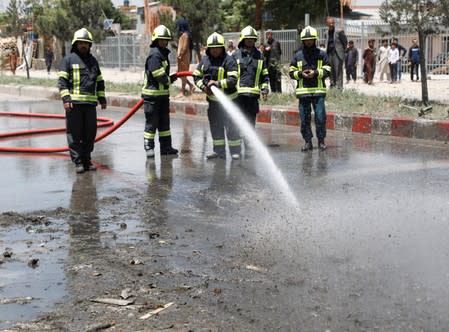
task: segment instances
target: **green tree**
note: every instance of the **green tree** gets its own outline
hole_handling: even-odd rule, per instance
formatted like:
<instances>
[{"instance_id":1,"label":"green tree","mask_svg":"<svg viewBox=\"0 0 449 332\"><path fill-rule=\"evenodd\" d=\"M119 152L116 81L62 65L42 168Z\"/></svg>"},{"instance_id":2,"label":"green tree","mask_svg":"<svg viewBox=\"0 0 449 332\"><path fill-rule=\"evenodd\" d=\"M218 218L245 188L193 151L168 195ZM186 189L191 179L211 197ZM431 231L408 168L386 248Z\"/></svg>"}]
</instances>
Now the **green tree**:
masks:
<instances>
[{"instance_id":1,"label":"green tree","mask_svg":"<svg viewBox=\"0 0 449 332\"><path fill-rule=\"evenodd\" d=\"M423 105L427 106L429 102L427 83L426 55L424 46L429 35L438 32L438 27L448 25L449 21L448 17L449 13L449 0L387 0L382 3L379 11L381 19L385 22L390 24L391 29L394 34L403 31L414 31L418 33L420 53L420 61L422 96L422 101Z\"/></svg>"},{"instance_id":2,"label":"green tree","mask_svg":"<svg viewBox=\"0 0 449 332\"><path fill-rule=\"evenodd\" d=\"M225 22L223 27L224 31L239 31L248 25L258 28L256 26L256 1L236 0L223 0L221 5L222 7L222 22Z\"/></svg>"},{"instance_id":3,"label":"green tree","mask_svg":"<svg viewBox=\"0 0 449 332\"><path fill-rule=\"evenodd\" d=\"M6 18L5 22L7 26L6 29L8 35L13 36L17 38L23 34L23 28L24 21L22 13L23 9L22 4L20 0L10 0L8 6L6 10Z\"/></svg>"},{"instance_id":4,"label":"green tree","mask_svg":"<svg viewBox=\"0 0 449 332\"><path fill-rule=\"evenodd\" d=\"M265 0L264 5L264 12L271 15L271 20L264 22L264 28L271 28L275 29L284 28L296 28L298 23L304 22L304 17L306 13L310 14L311 22L317 22L324 24L326 16L340 16L340 1L316 0L317 1L309 0L302 1L292 0L286 0L282 1L282 5L280 5L279 1L271 0ZM346 6L344 10L348 10Z\"/></svg>"},{"instance_id":5,"label":"green tree","mask_svg":"<svg viewBox=\"0 0 449 332\"><path fill-rule=\"evenodd\" d=\"M103 29L103 23L106 18L113 19L117 23L125 23L124 28L130 28L130 20L114 7L110 0L32 0L36 15L35 25L38 32L44 35L57 37L61 42L70 41L75 31L83 27L87 28L93 35L94 41L98 42L104 39L109 33Z\"/></svg>"},{"instance_id":6,"label":"green tree","mask_svg":"<svg viewBox=\"0 0 449 332\"><path fill-rule=\"evenodd\" d=\"M222 27L221 20L221 11L220 6L221 0L210 0L206 1L202 0L192 0L188 1L182 0L163 0L164 3L172 6L177 12L178 16L182 16L187 20L192 31L192 36L195 49L198 55L200 54L200 47L205 44L205 42L209 34L215 31L220 31Z\"/></svg>"}]
</instances>

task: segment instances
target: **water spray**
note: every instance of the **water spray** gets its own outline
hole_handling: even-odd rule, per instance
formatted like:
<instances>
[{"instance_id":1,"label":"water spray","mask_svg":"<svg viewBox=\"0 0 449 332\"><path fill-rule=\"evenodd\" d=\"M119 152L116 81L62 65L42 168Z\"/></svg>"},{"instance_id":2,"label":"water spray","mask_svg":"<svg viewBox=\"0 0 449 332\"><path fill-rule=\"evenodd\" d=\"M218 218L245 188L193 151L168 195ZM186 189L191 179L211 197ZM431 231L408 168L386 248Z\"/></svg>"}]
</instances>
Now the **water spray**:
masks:
<instances>
[{"instance_id":1,"label":"water spray","mask_svg":"<svg viewBox=\"0 0 449 332\"><path fill-rule=\"evenodd\" d=\"M298 206L299 205L296 197L279 169L273 160L266 146L262 143L254 129L247 120L240 110L221 90L214 86L211 86L211 91L222 105L224 109L232 119L234 123L238 126L240 130L251 142L254 149L260 157L266 169L270 174L269 179L276 188L280 189L286 200L294 206Z\"/></svg>"}]
</instances>

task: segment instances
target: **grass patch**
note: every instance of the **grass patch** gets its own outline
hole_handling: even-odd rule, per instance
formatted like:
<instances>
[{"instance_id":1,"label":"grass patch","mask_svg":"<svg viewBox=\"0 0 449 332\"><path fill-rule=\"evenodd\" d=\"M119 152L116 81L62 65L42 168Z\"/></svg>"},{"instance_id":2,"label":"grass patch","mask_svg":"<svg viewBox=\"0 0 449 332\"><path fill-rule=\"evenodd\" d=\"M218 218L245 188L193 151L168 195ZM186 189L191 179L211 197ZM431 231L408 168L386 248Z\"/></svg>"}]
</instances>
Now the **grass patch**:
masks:
<instances>
[{"instance_id":1,"label":"grass patch","mask_svg":"<svg viewBox=\"0 0 449 332\"><path fill-rule=\"evenodd\" d=\"M336 89L328 90L326 101L326 108L327 112L368 114L376 116L381 116L390 117L397 116L418 117L418 112L409 108L401 107L403 104L412 106L418 109L422 106L418 100L409 100L397 97L373 96L364 95L353 89L346 89L342 92ZM35 86L56 87L57 83L54 79L44 78L33 78L27 79L27 77L3 75L0 74L0 84L35 85ZM298 101L293 93L270 93L267 101L260 100L261 106L280 106L294 108L298 108ZM106 92L115 92L139 96L141 93L141 85L134 83L115 83L106 81ZM433 111L424 117L431 119L448 119L449 106L444 104L432 103ZM200 101L205 101L205 95L197 93L191 98ZM180 90L177 86L171 86L171 96L177 95Z\"/></svg>"}]
</instances>

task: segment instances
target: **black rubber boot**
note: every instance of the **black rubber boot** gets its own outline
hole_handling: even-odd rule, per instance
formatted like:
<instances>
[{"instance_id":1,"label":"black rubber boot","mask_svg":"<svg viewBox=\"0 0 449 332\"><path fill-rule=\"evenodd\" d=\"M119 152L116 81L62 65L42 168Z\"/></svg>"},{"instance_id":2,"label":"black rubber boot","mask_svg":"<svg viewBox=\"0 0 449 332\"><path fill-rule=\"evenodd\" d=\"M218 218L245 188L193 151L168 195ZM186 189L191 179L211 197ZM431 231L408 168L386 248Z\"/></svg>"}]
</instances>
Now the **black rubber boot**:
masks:
<instances>
[{"instance_id":1,"label":"black rubber boot","mask_svg":"<svg viewBox=\"0 0 449 332\"><path fill-rule=\"evenodd\" d=\"M178 150L172 147L171 142L172 144L171 136L166 136L168 137L161 137L159 138L160 146L160 151L161 155L171 155L178 154Z\"/></svg>"},{"instance_id":2,"label":"black rubber boot","mask_svg":"<svg viewBox=\"0 0 449 332\"><path fill-rule=\"evenodd\" d=\"M311 142L306 142L302 148L301 149L302 152L305 152L313 150L313 146Z\"/></svg>"},{"instance_id":3,"label":"black rubber boot","mask_svg":"<svg viewBox=\"0 0 449 332\"><path fill-rule=\"evenodd\" d=\"M319 141L319 147L320 151L323 151L327 150L327 146L324 142L324 140L320 140L322 141Z\"/></svg>"}]
</instances>

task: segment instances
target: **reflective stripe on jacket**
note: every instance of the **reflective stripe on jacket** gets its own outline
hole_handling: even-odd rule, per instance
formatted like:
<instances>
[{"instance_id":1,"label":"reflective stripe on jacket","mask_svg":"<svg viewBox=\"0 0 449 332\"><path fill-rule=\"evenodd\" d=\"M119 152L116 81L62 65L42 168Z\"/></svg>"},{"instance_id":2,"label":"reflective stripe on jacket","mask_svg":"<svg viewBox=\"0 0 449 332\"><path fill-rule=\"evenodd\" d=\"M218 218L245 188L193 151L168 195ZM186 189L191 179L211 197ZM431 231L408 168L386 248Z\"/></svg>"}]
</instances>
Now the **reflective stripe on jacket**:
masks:
<instances>
[{"instance_id":1,"label":"reflective stripe on jacket","mask_svg":"<svg viewBox=\"0 0 449 332\"><path fill-rule=\"evenodd\" d=\"M147 99L152 97L165 96L169 96L170 77L169 79L170 63L168 57L170 52L167 48L151 47L145 64L144 81L142 89L142 98Z\"/></svg>"},{"instance_id":2,"label":"reflective stripe on jacket","mask_svg":"<svg viewBox=\"0 0 449 332\"><path fill-rule=\"evenodd\" d=\"M228 55L224 51L221 57L215 58L209 55L204 55L193 74L195 85L202 90L206 87L207 81L213 80L218 82L218 88L222 90L229 98L234 99L237 97L237 92L236 85L238 77L237 65L233 57ZM207 100L217 100L214 95L207 96Z\"/></svg>"},{"instance_id":3,"label":"reflective stripe on jacket","mask_svg":"<svg viewBox=\"0 0 449 332\"><path fill-rule=\"evenodd\" d=\"M325 52L314 46L311 48L304 47L303 50L299 51L294 55L290 65L289 74L291 78L297 81L296 90L296 96L299 97L303 96L324 95L326 94L325 78L330 75L331 69L328 58ZM315 70L315 76L311 78L303 78L302 73L307 70Z\"/></svg>"},{"instance_id":4,"label":"reflective stripe on jacket","mask_svg":"<svg viewBox=\"0 0 449 332\"><path fill-rule=\"evenodd\" d=\"M255 96L259 97L261 90L268 90L269 84L269 76L262 53L254 46L250 53L242 47L237 50L233 55L236 60L238 68L238 75L237 90L239 94L250 96Z\"/></svg>"},{"instance_id":5,"label":"reflective stripe on jacket","mask_svg":"<svg viewBox=\"0 0 449 332\"><path fill-rule=\"evenodd\" d=\"M81 57L77 52L72 52L63 59L60 65L60 69L58 73L58 83L61 99L65 102L69 102L83 104L90 104L97 105L98 100L101 104L106 103L105 94L105 84L97 61L90 53L85 57Z\"/></svg>"}]
</instances>

